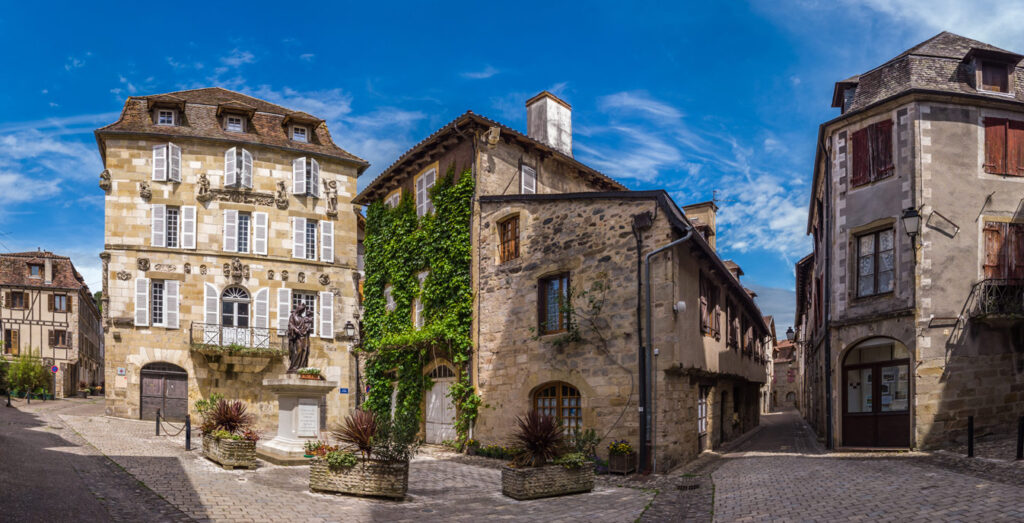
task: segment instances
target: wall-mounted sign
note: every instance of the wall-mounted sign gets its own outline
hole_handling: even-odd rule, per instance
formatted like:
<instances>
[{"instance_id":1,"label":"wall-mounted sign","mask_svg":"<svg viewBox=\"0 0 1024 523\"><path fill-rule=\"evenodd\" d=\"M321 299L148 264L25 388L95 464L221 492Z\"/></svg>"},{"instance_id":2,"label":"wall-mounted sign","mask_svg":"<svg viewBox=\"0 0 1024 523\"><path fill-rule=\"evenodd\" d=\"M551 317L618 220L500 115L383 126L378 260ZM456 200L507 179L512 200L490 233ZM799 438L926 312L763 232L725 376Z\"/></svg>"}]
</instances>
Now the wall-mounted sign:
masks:
<instances>
[{"instance_id":1,"label":"wall-mounted sign","mask_svg":"<svg viewBox=\"0 0 1024 523\"><path fill-rule=\"evenodd\" d=\"M117 367L117 375L120 376L125 376L126 374L126 368L124 367Z\"/></svg>"},{"instance_id":2,"label":"wall-mounted sign","mask_svg":"<svg viewBox=\"0 0 1024 523\"><path fill-rule=\"evenodd\" d=\"M57 365L53 365L51 368L51 372L55 374L57 373L59 369Z\"/></svg>"},{"instance_id":3,"label":"wall-mounted sign","mask_svg":"<svg viewBox=\"0 0 1024 523\"><path fill-rule=\"evenodd\" d=\"M347 394L349 393L349 389L347 388L340 388L340 393L343 394Z\"/></svg>"}]
</instances>

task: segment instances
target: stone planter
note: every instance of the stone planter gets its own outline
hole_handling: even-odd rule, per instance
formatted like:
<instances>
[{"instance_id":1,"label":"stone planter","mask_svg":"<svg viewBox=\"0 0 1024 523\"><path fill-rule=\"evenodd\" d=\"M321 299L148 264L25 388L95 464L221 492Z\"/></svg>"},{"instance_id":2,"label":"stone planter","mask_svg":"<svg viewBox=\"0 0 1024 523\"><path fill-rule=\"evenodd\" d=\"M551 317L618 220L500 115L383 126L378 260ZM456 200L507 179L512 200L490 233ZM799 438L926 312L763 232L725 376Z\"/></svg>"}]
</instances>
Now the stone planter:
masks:
<instances>
[{"instance_id":1,"label":"stone planter","mask_svg":"<svg viewBox=\"0 0 1024 523\"><path fill-rule=\"evenodd\" d=\"M300 374L300 378L302 379L309 380L321 380L321 376L317 374Z\"/></svg>"},{"instance_id":2,"label":"stone planter","mask_svg":"<svg viewBox=\"0 0 1024 523\"><path fill-rule=\"evenodd\" d=\"M581 467L573 469L568 469L560 465L547 465L540 467L514 468L507 465L502 467L502 494L517 500L524 500L588 492L592 491L594 486L594 469L593 464L588 462Z\"/></svg>"},{"instance_id":3,"label":"stone planter","mask_svg":"<svg viewBox=\"0 0 1024 523\"><path fill-rule=\"evenodd\" d=\"M390 463L360 458L355 466L334 470L330 468L324 459L314 459L310 466L310 491L334 492L358 496L381 497L400 500L405 498L408 485L408 462Z\"/></svg>"},{"instance_id":4,"label":"stone planter","mask_svg":"<svg viewBox=\"0 0 1024 523\"><path fill-rule=\"evenodd\" d=\"M77 393L79 398L85 399L88 397L90 392L87 390L79 390Z\"/></svg>"},{"instance_id":5,"label":"stone planter","mask_svg":"<svg viewBox=\"0 0 1024 523\"><path fill-rule=\"evenodd\" d=\"M217 439L210 435L203 434L203 455L212 461L216 462L226 469L243 468L253 469L256 467L255 442L247 440Z\"/></svg>"},{"instance_id":6,"label":"stone planter","mask_svg":"<svg viewBox=\"0 0 1024 523\"><path fill-rule=\"evenodd\" d=\"M633 452L629 454L609 454L609 473L628 474L636 471L637 465L637 452Z\"/></svg>"}]
</instances>

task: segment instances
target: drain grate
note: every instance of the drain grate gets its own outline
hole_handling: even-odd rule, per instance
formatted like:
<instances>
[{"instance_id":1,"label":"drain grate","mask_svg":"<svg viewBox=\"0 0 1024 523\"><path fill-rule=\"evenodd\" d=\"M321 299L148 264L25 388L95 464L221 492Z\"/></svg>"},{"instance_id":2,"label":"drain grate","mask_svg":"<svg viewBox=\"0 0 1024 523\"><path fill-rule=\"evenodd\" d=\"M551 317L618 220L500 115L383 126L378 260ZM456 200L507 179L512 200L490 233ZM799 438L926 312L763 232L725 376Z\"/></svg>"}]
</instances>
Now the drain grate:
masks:
<instances>
[{"instance_id":1,"label":"drain grate","mask_svg":"<svg viewBox=\"0 0 1024 523\"><path fill-rule=\"evenodd\" d=\"M677 488L682 491L696 490L700 487L700 483L685 483L684 484L680 484Z\"/></svg>"}]
</instances>

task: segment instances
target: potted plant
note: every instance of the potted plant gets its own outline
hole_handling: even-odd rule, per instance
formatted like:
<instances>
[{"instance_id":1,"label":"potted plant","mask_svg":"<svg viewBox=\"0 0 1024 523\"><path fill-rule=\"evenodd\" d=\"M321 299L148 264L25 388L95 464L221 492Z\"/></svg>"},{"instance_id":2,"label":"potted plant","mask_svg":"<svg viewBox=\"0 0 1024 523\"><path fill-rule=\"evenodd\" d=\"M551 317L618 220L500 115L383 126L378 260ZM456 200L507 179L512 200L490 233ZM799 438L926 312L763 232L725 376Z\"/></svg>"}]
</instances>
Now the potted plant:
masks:
<instances>
[{"instance_id":1,"label":"potted plant","mask_svg":"<svg viewBox=\"0 0 1024 523\"><path fill-rule=\"evenodd\" d=\"M580 452L568 452L562 428L553 418L541 414L532 409L526 416L517 418L517 431L512 435L519 449L512 462L502 466L502 494L517 500L525 500L593 491L594 483L594 464Z\"/></svg>"},{"instance_id":2,"label":"potted plant","mask_svg":"<svg viewBox=\"0 0 1024 523\"><path fill-rule=\"evenodd\" d=\"M328 446L320 447L310 466L310 490L315 491L335 492L352 495L404 499L408 486L408 472L409 462L417 447L416 436L418 422L415 415L399 413L386 420L380 420L373 413L358 410L345 418L343 425L331 433L347 447L342 449Z\"/></svg>"},{"instance_id":3,"label":"potted plant","mask_svg":"<svg viewBox=\"0 0 1024 523\"><path fill-rule=\"evenodd\" d=\"M326 447L325 443L321 441L307 441L304 445L305 454L304 455L305 458L312 458L319 454L322 449Z\"/></svg>"},{"instance_id":4,"label":"potted plant","mask_svg":"<svg viewBox=\"0 0 1024 523\"><path fill-rule=\"evenodd\" d=\"M83 399L88 397L90 390L87 383L84 381L80 381L78 391L78 397Z\"/></svg>"},{"instance_id":5,"label":"potted plant","mask_svg":"<svg viewBox=\"0 0 1024 523\"><path fill-rule=\"evenodd\" d=\"M616 440L609 444L608 450L609 454L608 469L610 473L627 474L634 472L637 467L637 455L630 443L624 440Z\"/></svg>"},{"instance_id":6,"label":"potted plant","mask_svg":"<svg viewBox=\"0 0 1024 523\"><path fill-rule=\"evenodd\" d=\"M311 367L302 368L297 371L301 379L314 380L318 380L322 379L320 369Z\"/></svg>"},{"instance_id":7,"label":"potted plant","mask_svg":"<svg viewBox=\"0 0 1024 523\"><path fill-rule=\"evenodd\" d=\"M240 401L228 401L218 397L216 403L211 405L211 400L198 400L194 406L202 418L203 448L203 456L230 470L236 468L255 468L256 462L255 447L260 435L252 429L253 419L252 415L246 412L246 405Z\"/></svg>"},{"instance_id":8,"label":"potted plant","mask_svg":"<svg viewBox=\"0 0 1024 523\"><path fill-rule=\"evenodd\" d=\"M477 440L470 438L465 441L464 450L467 455L477 455L479 449L481 445Z\"/></svg>"}]
</instances>

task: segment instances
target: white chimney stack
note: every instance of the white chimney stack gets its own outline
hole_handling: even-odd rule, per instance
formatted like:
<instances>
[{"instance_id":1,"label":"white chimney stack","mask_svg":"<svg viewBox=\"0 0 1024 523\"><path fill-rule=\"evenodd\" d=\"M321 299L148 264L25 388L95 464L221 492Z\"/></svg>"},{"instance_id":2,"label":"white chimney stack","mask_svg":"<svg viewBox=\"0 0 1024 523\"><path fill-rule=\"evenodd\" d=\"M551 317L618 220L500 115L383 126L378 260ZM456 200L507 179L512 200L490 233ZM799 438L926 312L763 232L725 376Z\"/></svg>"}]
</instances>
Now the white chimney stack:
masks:
<instances>
[{"instance_id":1,"label":"white chimney stack","mask_svg":"<svg viewBox=\"0 0 1024 523\"><path fill-rule=\"evenodd\" d=\"M526 102L528 116L527 129L529 137L541 142L571 157L572 153L572 139L571 106L548 91L543 91Z\"/></svg>"}]
</instances>

